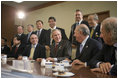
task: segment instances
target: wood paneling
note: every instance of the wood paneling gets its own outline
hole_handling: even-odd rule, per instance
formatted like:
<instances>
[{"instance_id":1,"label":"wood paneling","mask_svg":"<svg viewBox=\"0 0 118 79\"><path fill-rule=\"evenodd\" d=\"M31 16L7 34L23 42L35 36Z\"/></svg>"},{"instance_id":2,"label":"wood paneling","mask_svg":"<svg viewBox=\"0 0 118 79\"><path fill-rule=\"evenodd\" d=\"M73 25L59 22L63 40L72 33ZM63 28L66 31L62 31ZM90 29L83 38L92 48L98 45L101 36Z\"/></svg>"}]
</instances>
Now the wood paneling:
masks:
<instances>
[{"instance_id":1,"label":"wood paneling","mask_svg":"<svg viewBox=\"0 0 118 79\"><path fill-rule=\"evenodd\" d=\"M105 11L96 13L98 16L99 18L99 23L101 23L105 18L110 17L110 11ZM84 20L86 20L87 22L88 18L88 15L91 15L89 14L83 16ZM95 13L91 13L91 14L95 14Z\"/></svg>"},{"instance_id":2,"label":"wood paneling","mask_svg":"<svg viewBox=\"0 0 118 79\"><path fill-rule=\"evenodd\" d=\"M10 46L11 40L16 32L16 28L14 24L15 22L15 8L2 4L1 7L1 36L7 38L8 42L9 47Z\"/></svg>"}]
</instances>

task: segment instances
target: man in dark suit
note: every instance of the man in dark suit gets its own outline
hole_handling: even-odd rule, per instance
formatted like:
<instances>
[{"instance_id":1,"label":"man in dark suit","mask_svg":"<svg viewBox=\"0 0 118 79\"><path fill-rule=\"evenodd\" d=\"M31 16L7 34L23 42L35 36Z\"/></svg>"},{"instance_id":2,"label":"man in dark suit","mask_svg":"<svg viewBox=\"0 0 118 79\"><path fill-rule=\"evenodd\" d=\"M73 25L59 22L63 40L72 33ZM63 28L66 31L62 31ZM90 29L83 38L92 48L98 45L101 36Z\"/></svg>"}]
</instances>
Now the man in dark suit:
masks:
<instances>
[{"instance_id":1,"label":"man in dark suit","mask_svg":"<svg viewBox=\"0 0 118 79\"><path fill-rule=\"evenodd\" d=\"M80 10L76 10L75 15L75 20L76 22L71 26L71 30L69 40L69 41L73 44L71 45L75 47L77 44L77 43L76 39L74 35L74 31L77 25L84 24L86 24L89 28L89 26L88 22L83 20L83 15L81 11Z\"/></svg>"},{"instance_id":2,"label":"man in dark suit","mask_svg":"<svg viewBox=\"0 0 118 79\"><path fill-rule=\"evenodd\" d=\"M48 41L50 39L47 39L46 35L47 37L47 30L43 29L43 21L42 20L38 20L36 21L37 29L39 30L35 31L35 33L38 37L39 40L38 43L44 46L45 46L46 49L50 49L49 48L48 44L49 45Z\"/></svg>"},{"instance_id":3,"label":"man in dark suit","mask_svg":"<svg viewBox=\"0 0 118 79\"><path fill-rule=\"evenodd\" d=\"M19 36L21 40L21 44L22 44L26 45L27 41L26 43L27 39L26 41L26 35L22 32L24 32L24 27L20 25L18 26L17 27L17 34L14 36ZM11 46L13 45L13 41L12 39Z\"/></svg>"},{"instance_id":4,"label":"man in dark suit","mask_svg":"<svg viewBox=\"0 0 118 79\"><path fill-rule=\"evenodd\" d=\"M27 45L30 44L31 44L30 41L30 36L35 33L34 30L34 26L32 24L28 24L30 25L27 25L27 29L28 33L26 36L27 41Z\"/></svg>"},{"instance_id":5,"label":"man in dark suit","mask_svg":"<svg viewBox=\"0 0 118 79\"><path fill-rule=\"evenodd\" d=\"M117 75L117 18L113 17L110 17L106 19L102 22L101 27L101 35L100 35L103 39L105 43L101 52L94 57L90 62L89 65L92 67L98 67L91 70L94 71L96 71L101 72L106 74L107 73L111 74L112 75Z\"/></svg>"},{"instance_id":6,"label":"man in dark suit","mask_svg":"<svg viewBox=\"0 0 118 79\"><path fill-rule=\"evenodd\" d=\"M61 28L57 27L56 26L56 21L55 17L49 17L48 21L50 28L47 33L48 45L49 45L53 44L51 43L54 42L52 38L51 39L51 34L52 30L57 29L59 29L61 31L62 39L64 40L68 40L68 39L65 33L65 30Z\"/></svg>"},{"instance_id":7,"label":"man in dark suit","mask_svg":"<svg viewBox=\"0 0 118 79\"><path fill-rule=\"evenodd\" d=\"M18 35L14 37L13 42L13 46L11 52L12 53L8 56L13 57L17 59L18 57L18 56L22 55L23 51L24 51L25 45L23 44L21 44L21 40L20 35L19 37Z\"/></svg>"},{"instance_id":8,"label":"man in dark suit","mask_svg":"<svg viewBox=\"0 0 118 79\"><path fill-rule=\"evenodd\" d=\"M36 60L38 58L45 58L46 57L45 48L45 47L39 44L38 43L38 36L36 34L32 34L30 37L30 40L31 44L26 46L25 51L24 49L23 55L18 57L18 59L22 59L22 56L28 56L29 58L29 59L33 60L31 59Z\"/></svg>"},{"instance_id":9,"label":"man in dark suit","mask_svg":"<svg viewBox=\"0 0 118 79\"><path fill-rule=\"evenodd\" d=\"M53 62L56 61L61 61L66 59L67 60L71 58L72 47L71 46L70 42L67 40L62 40L61 31L57 29L54 29L52 32L52 38L53 38L55 42L51 45L50 53L50 57L46 59L51 61Z\"/></svg>"},{"instance_id":10,"label":"man in dark suit","mask_svg":"<svg viewBox=\"0 0 118 79\"><path fill-rule=\"evenodd\" d=\"M3 37L2 36L1 43L1 54L6 54L7 56L8 57L10 53L10 49L7 45L7 39Z\"/></svg>"},{"instance_id":11,"label":"man in dark suit","mask_svg":"<svg viewBox=\"0 0 118 79\"><path fill-rule=\"evenodd\" d=\"M88 62L102 49L102 44L95 40L90 38L89 36L90 32L88 27L84 24L81 24L76 27L74 36L75 36L77 41L79 42L77 46L76 57L76 58L72 63L72 65L79 64L81 64L87 66Z\"/></svg>"},{"instance_id":12,"label":"man in dark suit","mask_svg":"<svg viewBox=\"0 0 118 79\"><path fill-rule=\"evenodd\" d=\"M97 14L92 14L88 16L88 21L90 29L90 37L97 40L98 41L102 43L102 41L100 37L100 24L98 24L98 19L99 21Z\"/></svg>"}]
</instances>

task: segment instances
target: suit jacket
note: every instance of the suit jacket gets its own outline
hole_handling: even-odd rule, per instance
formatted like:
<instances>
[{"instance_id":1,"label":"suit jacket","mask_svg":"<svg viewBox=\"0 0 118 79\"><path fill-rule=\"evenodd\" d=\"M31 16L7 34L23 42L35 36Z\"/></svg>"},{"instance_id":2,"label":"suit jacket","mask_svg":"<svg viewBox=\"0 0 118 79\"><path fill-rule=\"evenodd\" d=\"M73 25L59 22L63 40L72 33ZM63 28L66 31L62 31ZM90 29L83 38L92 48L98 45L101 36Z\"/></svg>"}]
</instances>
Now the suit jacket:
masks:
<instances>
[{"instance_id":1,"label":"suit jacket","mask_svg":"<svg viewBox=\"0 0 118 79\"><path fill-rule=\"evenodd\" d=\"M75 45L79 44L78 43L76 40L76 39L74 35L74 31L76 27L76 23L74 23L71 27L70 38L69 36L69 41ZM88 22L83 20L81 23L82 24L84 24L88 26L89 28L89 26Z\"/></svg>"},{"instance_id":2,"label":"suit jacket","mask_svg":"<svg viewBox=\"0 0 118 79\"><path fill-rule=\"evenodd\" d=\"M10 49L6 44L2 50L2 46L1 49L1 54L6 54L8 56L10 53Z\"/></svg>"},{"instance_id":3,"label":"suit jacket","mask_svg":"<svg viewBox=\"0 0 118 79\"><path fill-rule=\"evenodd\" d=\"M78 59L82 61L83 62L87 62L88 63L98 52L99 54L99 52L102 48L102 44L95 40L90 38L88 38L80 54L80 44L78 44L76 54L76 59Z\"/></svg>"},{"instance_id":4,"label":"suit jacket","mask_svg":"<svg viewBox=\"0 0 118 79\"><path fill-rule=\"evenodd\" d=\"M70 60L71 56L72 48L70 42L67 40L62 40L58 45L56 53L55 50L55 44L54 42L51 46L50 55L50 57L57 58L58 61L64 60L65 58L69 58Z\"/></svg>"},{"instance_id":5,"label":"suit jacket","mask_svg":"<svg viewBox=\"0 0 118 79\"><path fill-rule=\"evenodd\" d=\"M47 45L51 46L50 45L50 42L51 38L50 37L51 33L51 29L50 28L47 32L46 37L47 41L46 39L47 43ZM62 39L64 40L68 40L68 39L65 33L65 30L61 28L57 27L55 28L58 29L61 31ZM54 43L54 40L53 41Z\"/></svg>"},{"instance_id":6,"label":"suit jacket","mask_svg":"<svg viewBox=\"0 0 118 79\"><path fill-rule=\"evenodd\" d=\"M96 40L97 40L102 43L102 39L100 37L100 25L99 23L96 27L96 28L93 33L92 38ZM92 29L92 28L91 26L90 29L90 33Z\"/></svg>"},{"instance_id":7,"label":"suit jacket","mask_svg":"<svg viewBox=\"0 0 118 79\"><path fill-rule=\"evenodd\" d=\"M111 75L116 76L117 76L117 65L115 65L111 68L110 73Z\"/></svg>"},{"instance_id":8,"label":"suit jacket","mask_svg":"<svg viewBox=\"0 0 118 79\"><path fill-rule=\"evenodd\" d=\"M47 41L46 36L47 30L43 29L42 30L40 36L37 38L39 38L39 42L38 43L42 45L47 45ZM35 33L36 35L38 31L35 31Z\"/></svg>"},{"instance_id":9,"label":"suit jacket","mask_svg":"<svg viewBox=\"0 0 118 79\"><path fill-rule=\"evenodd\" d=\"M115 51L113 46L111 46L104 44L103 48L102 48L101 52L94 56L94 58L92 58L90 62L89 61L88 65L93 68L97 66L95 65L99 62L110 62L111 64L115 64L115 60L116 62L115 57L112 57L116 55L114 55L114 51Z\"/></svg>"},{"instance_id":10,"label":"suit jacket","mask_svg":"<svg viewBox=\"0 0 118 79\"><path fill-rule=\"evenodd\" d=\"M30 41L30 36L33 34L35 34L35 32L32 32L29 37L28 39L29 32L26 36L27 43L28 44L26 45L31 44Z\"/></svg>"},{"instance_id":11,"label":"suit jacket","mask_svg":"<svg viewBox=\"0 0 118 79\"><path fill-rule=\"evenodd\" d=\"M26 35L25 34L21 34L20 39L21 37L21 44L22 44L26 45L27 43ZM12 38L11 45L12 47L13 44L13 40ZM19 36L17 33L15 36Z\"/></svg>"},{"instance_id":12,"label":"suit jacket","mask_svg":"<svg viewBox=\"0 0 118 79\"><path fill-rule=\"evenodd\" d=\"M45 47L39 44L38 43L35 49L33 59L36 60L38 58L45 58L46 56ZM27 45L23 53L23 56L28 56L29 57L30 56L31 44L29 45Z\"/></svg>"},{"instance_id":13,"label":"suit jacket","mask_svg":"<svg viewBox=\"0 0 118 79\"><path fill-rule=\"evenodd\" d=\"M18 56L22 55L23 51L24 51L25 45L24 44L20 44L20 46L18 48L16 53L15 54L16 46L12 47L11 53L10 57L13 57L17 59L18 57Z\"/></svg>"}]
</instances>

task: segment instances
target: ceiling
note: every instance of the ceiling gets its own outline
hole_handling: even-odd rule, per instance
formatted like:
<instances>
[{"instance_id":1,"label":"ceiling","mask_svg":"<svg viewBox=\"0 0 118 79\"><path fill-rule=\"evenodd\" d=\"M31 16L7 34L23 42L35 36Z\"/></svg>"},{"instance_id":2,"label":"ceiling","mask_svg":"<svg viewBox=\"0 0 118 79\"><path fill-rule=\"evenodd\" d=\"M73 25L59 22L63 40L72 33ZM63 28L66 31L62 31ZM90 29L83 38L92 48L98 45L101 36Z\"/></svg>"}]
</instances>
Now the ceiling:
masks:
<instances>
[{"instance_id":1,"label":"ceiling","mask_svg":"<svg viewBox=\"0 0 118 79\"><path fill-rule=\"evenodd\" d=\"M19 3L12 1L1 1L1 3L15 8L18 9L24 10L28 10L37 6L39 6L45 4L49 2L52 2L50 1L24 1L20 3Z\"/></svg>"}]
</instances>

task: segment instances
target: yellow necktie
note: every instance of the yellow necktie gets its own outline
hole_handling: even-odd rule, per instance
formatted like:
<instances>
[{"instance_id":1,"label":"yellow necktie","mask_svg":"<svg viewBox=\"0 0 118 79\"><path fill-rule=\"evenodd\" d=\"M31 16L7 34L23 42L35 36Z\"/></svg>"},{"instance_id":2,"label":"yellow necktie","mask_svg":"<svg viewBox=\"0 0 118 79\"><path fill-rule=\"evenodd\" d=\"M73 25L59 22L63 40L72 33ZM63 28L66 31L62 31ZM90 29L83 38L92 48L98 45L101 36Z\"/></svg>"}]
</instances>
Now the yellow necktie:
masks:
<instances>
[{"instance_id":1,"label":"yellow necktie","mask_svg":"<svg viewBox=\"0 0 118 79\"><path fill-rule=\"evenodd\" d=\"M90 36L92 38L94 32L94 28L93 30L92 28Z\"/></svg>"},{"instance_id":2,"label":"yellow necktie","mask_svg":"<svg viewBox=\"0 0 118 79\"><path fill-rule=\"evenodd\" d=\"M35 49L33 45L30 52L30 54L29 58L32 58L33 60L34 53L34 49Z\"/></svg>"}]
</instances>

